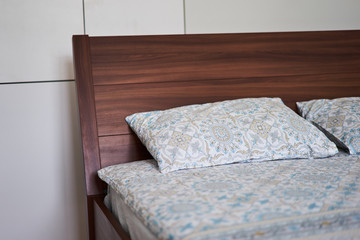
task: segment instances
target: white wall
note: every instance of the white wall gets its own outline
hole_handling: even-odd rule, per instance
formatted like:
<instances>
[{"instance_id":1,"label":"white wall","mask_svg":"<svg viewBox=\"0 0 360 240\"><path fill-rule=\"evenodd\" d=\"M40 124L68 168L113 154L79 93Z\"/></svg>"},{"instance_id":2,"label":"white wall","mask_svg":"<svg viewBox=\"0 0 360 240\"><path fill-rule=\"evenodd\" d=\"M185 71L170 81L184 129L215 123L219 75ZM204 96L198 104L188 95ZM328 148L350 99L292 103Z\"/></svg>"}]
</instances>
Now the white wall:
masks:
<instances>
[{"instance_id":1,"label":"white wall","mask_svg":"<svg viewBox=\"0 0 360 240\"><path fill-rule=\"evenodd\" d=\"M253 32L280 31L300 31L323 30L337 30L360 29L360 0L257 0L185 0L186 20L186 33L208 33Z\"/></svg>"},{"instance_id":2,"label":"white wall","mask_svg":"<svg viewBox=\"0 0 360 240\"><path fill-rule=\"evenodd\" d=\"M56 0L50 1L0 0L0 156L2 173L0 177L0 239L18 240L23 239L81 240L86 238L85 194L79 135L78 114L76 104L75 84L73 80L71 35L84 33L82 0ZM187 33L220 32L235 32L346 29L360 29L359 11L360 0L304 0L300 1L292 0L163 0L146 1L134 0L84 0L86 34L97 35L179 34L184 33L184 20L186 24Z\"/></svg>"}]
</instances>

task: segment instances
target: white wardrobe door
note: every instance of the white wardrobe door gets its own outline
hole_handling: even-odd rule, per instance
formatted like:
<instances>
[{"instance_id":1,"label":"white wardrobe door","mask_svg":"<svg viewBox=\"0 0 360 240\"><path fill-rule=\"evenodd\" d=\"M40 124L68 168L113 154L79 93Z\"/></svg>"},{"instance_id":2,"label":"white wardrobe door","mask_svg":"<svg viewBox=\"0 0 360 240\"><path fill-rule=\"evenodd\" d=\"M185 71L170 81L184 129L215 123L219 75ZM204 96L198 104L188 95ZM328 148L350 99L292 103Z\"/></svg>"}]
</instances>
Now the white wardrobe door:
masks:
<instances>
[{"instance_id":1,"label":"white wardrobe door","mask_svg":"<svg viewBox=\"0 0 360 240\"><path fill-rule=\"evenodd\" d=\"M0 239L73 240L79 240L86 239L86 224L84 175L82 165L78 116L76 101L75 82L62 82L54 83L17 84L0 85L0 112L1 118L0 123L0 155L1 163L0 186Z\"/></svg>"},{"instance_id":2,"label":"white wardrobe door","mask_svg":"<svg viewBox=\"0 0 360 240\"><path fill-rule=\"evenodd\" d=\"M86 33L90 35L140 35L163 34L179 34L184 33L183 0L153 0L149 1L137 0L84 0L85 18L85 23Z\"/></svg>"},{"instance_id":3,"label":"white wardrobe door","mask_svg":"<svg viewBox=\"0 0 360 240\"><path fill-rule=\"evenodd\" d=\"M299 31L322 30L335 30L360 29L360 1L356 0L300 0L209 0L185 0L186 23L186 33L210 33L241 32L257 32L280 31Z\"/></svg>"},{"instance_id":4,"label":"white wardrobe door","mask_svg":"<svg viewBox=\"0 0 360 240\"><path fill-rule=\"evenodd\" d=\"M0 0L0 27L1 31L0 36L0 82L12 82L35 81L67 79L73 79L72 52L72 47L71 38L73 34L83 34L82 0L43 0L29 1L7 0Z\"/></svg>"}]
</instances>

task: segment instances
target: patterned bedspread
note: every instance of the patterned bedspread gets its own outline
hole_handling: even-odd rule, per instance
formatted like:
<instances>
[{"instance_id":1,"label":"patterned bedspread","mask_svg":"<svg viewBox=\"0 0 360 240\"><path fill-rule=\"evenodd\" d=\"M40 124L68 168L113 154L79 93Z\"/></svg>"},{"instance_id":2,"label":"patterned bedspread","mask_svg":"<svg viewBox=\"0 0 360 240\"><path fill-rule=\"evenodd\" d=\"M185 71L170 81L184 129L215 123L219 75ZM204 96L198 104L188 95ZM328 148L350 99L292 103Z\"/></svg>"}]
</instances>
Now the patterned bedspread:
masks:
<instances>
[{"instance_id":1,"label":"patterned bedspread","mask_svg":"<svg viewBox=\"0 0 360 240\"><path fill-rule=\"evenodd\" d=\"M160 173L154 160L149 160L112 166L99 171L99 176L118 192L125 202L135 213L138 218L160 239L286 239L293 238L320 239L360 239L360 156L340 154L331 158L308 160L288 160L224 165L213 167L177 171L165 174Z\"/></svg>"}]
</instances>

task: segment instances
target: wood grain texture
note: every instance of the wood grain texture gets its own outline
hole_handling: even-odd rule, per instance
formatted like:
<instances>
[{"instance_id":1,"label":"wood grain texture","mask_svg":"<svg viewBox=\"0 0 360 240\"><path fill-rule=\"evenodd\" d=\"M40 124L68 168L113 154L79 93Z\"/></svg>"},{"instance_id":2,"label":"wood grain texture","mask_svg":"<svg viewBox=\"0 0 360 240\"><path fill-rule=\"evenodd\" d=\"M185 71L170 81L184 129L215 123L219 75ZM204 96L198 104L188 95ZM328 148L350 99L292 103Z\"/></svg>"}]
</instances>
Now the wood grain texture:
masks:
<instances>
[{"instance_id":1,"label":"wood grain texture","mask_svg":"<svg viewBox=\"0 0 360 240\"><path fill-rule=\"evenodd\" d=\"M360 33L355 31L335 31L331 32L313 32L277 33L222 34L186 35L154 37L152 36L92 38L91 43L94 85L152 82L185 81L238 78L280 76L349 72L357 71L360 61L357 57L360 50Z\"/></svg>"},{"instance_id":2,"label":"wood grain texture","mask_svg":"<svg viewBox=\"0 0 360 240\"><path fill-rule=\"evenodd\" d=\"M110 166L111 165L133 161L140 160L148 159L152 159L151 155L150 155L146 149L141 143L139 139L133 134L127 134L123 135L119 135L100 137L99 140L99 144L101 155L102 163L102 167Z\"/></svg>"},{"instance_id":3,"label":"wood grain texture","mask_svg":"<svg viewBox=\"0 0 360 240\"><path fill-rule=\"evenodd\" d=\"M161 110L184 105L210 102L249 97L280 97L291 108L296 111L295 101L308 100L321 97L324 98L332 98L342 96L355 96L360 93L358 90L359 86L360 72L358 73L351 73L311 75L269 77L258 77L238 79L217 80L205 81L194 81L155 83L133 84L124 85L120 84L116 85L111 85L95 86L95 92L98 130L99 136L104 136L130 133L131 131L126 122L124 121L125 117L133 113L154 110Z\"/></svg>"},{"instance_id":4,"label":"wood grain texture","mask_svg":"<svg viewBox=\"0 0 360 240\"><path fill-rule=\"evenodd\" d=\"M98 180L96 171L101 168L101 164L98 144L98 140L96 118L92 73L90 49L89 38L85 36L73 36L73 51L75 74L78 98L82 145L82 149L84 161L84 166L86 182L86 187L87 195L91 195L103 193L103 183Z\"/></svg>"}]
</instances>

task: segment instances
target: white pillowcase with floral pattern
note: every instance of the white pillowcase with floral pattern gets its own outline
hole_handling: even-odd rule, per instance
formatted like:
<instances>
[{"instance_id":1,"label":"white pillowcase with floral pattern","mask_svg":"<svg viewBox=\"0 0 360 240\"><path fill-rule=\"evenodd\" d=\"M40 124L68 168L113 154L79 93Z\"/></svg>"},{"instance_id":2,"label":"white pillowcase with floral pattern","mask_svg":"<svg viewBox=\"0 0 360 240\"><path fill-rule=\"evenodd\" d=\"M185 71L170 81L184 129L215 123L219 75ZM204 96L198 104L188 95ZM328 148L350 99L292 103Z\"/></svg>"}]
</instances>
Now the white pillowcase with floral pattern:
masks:
<instances>
[{"instance_id":1,"label":"white pillowcase with floral pattern","mask_svg":"<svg viewBox=\"0 0 360 240\"><path fill-rule=\"evenodd\" d=\"M327 134L331 140L332 140L340 147L348 150L350 154L355 154L360 155L360 97L350 97L346 98L339 98L331 100L327 99L311 100L312 101L298 102L297 104L299 111L303 117L312 122Z\"/></svg>"},{"instance_id":2,"label":"white pillowcase with floral pattern","mask_svg":"<svg viewBox=\"0 0 360 240\"><path fill-rule=\"evenodd\" d=\"M192 105L160 111L137 113L125 118L127 122L158 163L160 171L165 173L181 169L202 167L239 162L300 158L318 158L331 156L338 152L336 145L329 140L321 131L287 107L283 103L280 98L249 98L196 105Z\"/></svg>"}]
</instances>

